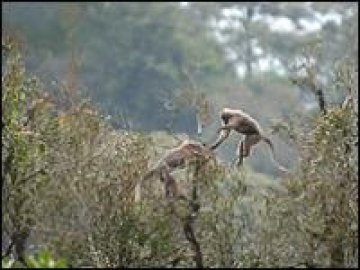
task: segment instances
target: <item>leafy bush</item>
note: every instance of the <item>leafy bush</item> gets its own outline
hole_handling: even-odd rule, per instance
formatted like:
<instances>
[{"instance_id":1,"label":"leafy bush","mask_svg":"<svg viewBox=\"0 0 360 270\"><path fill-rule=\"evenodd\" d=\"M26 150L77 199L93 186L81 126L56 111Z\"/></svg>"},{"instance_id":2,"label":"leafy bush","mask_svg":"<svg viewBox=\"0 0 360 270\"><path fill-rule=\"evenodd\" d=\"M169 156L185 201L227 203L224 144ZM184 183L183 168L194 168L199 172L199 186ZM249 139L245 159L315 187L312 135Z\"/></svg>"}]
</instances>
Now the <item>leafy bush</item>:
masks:
<instances>
[{"instance_id":1,"label":"leafy bush","mask_svg":"<svg viewBox=\"0 0 360 270\"><path fill-rule=\"evenodd\" d=\"M65 268L68 266L65 260L63 259L54 259L50 253L47 249L44 249L39 251L32 255L26 256L25 259L27 268ZM2 259L2 268L16 268L24 266L14 259L7 258L3 258L5 259Z\"/></svg>"}]
</instances>

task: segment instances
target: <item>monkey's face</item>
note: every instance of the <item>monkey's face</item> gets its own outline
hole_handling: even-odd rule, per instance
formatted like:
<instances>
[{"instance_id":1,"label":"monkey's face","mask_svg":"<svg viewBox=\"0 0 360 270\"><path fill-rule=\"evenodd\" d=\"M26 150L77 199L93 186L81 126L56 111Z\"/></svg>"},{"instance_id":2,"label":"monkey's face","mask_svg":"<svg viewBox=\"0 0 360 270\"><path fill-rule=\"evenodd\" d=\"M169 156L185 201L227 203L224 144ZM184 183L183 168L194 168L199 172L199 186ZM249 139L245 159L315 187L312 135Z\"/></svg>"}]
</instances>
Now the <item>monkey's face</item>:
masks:
<instances>
[{"instance_id":1,"label":"monkey's face","mask_svg":"<svg viewBox=\"0 0 360 270\"><path fill-rule=\"evenodd\" d=\"M228 123L230 118L231 118L231 114L224 112L221 114L221 118L224 124L227 124Z\"/></svg>"}]
</instances>

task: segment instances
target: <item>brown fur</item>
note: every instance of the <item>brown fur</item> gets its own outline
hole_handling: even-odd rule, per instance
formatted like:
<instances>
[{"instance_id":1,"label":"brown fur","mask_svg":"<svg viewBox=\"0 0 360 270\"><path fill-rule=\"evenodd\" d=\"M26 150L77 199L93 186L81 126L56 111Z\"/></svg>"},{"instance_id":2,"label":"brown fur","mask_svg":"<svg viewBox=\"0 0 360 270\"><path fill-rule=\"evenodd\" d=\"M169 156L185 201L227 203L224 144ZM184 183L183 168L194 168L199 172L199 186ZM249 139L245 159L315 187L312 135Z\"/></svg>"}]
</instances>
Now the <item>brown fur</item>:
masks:
<instances>
[{"instance_id":1,"label":"brown fur","mask_svg":"<svg viewBox=\"0 0 360 270\"><path fill-rule=\"evenodd\" d=\"M175 180L171 174L176 168L181 168L185 166L186 161L195 158L200 158L204 160L207 160L214 157L212 151L206 146L200 143L194 142L189 141L191 140L185 140L178 146L168 151L153 168L148 171L145 175L143 181L148 179L156 175L160 176L160 180L165 184L166 197L175 197L183 199L186 197L181 195Z\"/></svg>"}]
</instances>

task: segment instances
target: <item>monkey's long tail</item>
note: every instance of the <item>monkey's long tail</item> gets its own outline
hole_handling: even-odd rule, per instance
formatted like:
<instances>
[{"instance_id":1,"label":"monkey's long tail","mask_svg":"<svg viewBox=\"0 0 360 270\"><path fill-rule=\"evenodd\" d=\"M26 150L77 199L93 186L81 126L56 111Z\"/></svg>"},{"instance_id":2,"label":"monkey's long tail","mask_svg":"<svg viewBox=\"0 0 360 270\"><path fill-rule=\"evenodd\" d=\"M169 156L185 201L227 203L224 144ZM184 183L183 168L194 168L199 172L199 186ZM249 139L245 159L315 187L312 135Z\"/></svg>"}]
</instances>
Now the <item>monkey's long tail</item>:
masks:
<instances>
[{"instance_id":1,"label":"monkey's long tail","mask_svg":"<svg viewBox=\"0 0 360 270\"><path fill-rule=\"evenodd\" d=\"M262 136L262 140L266 142L269 146L271 150L270 152L271 152L270 154L273 161L275 163L279 170L280 170L284 173L288 173L289 172L288 169L287 169L279 164L279 162L275 159L274 155L275 157L274 151L274 147L271 141L271 140L266 137Z\"/></svg>"}]
</instances>

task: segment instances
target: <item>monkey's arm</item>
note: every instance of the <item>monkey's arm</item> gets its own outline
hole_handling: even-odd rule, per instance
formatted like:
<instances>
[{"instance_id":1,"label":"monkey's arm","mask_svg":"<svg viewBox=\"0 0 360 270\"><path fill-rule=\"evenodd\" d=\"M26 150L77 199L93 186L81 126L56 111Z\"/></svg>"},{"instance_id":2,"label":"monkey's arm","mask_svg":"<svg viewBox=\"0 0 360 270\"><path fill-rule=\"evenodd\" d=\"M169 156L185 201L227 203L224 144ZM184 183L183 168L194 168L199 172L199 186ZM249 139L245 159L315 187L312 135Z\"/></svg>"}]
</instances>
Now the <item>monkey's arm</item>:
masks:
<instances>
[{"instance_id":1,"label":"monkey's arm","mask_svg":"<svg viewBox=\"0 0 360 270\"><path fill-rule=\"evenodd\" d=\"M236 117L232 117L228 122L228 123L225 124L223 120L222 125L219 129L218 127L217 133L220 133L218 138L216 142L212 145L210 147L211 150L213 150L217 148L229 135L232 129L236 129L238 125L238 120Z\"/></svg>"},{"instance_id":2,"label":"monkey's arm","mask_svg":"<svg viewBox=\"0 0 360 270\"><path fill-rule=\"evenodd\" d=\"M222 129L224 130L220 130L220 133L215 143L210 146L210 149L213 150L217 148L229 135L231 131L230 129L226 130L227 129Z\"/></svg>"}]
</instances>

